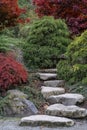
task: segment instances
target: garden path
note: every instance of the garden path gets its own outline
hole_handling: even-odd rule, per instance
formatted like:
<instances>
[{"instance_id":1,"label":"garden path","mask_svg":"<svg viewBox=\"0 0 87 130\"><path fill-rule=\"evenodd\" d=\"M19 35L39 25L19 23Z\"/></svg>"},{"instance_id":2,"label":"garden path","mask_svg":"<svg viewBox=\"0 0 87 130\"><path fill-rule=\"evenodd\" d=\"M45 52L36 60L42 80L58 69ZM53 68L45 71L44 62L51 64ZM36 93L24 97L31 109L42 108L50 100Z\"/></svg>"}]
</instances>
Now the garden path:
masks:
<instances>
[{"instance_id":1,"label":"garden path","mask_svg":"<svg viewBox=\"0 0 87 130\"><path fill-rule=\"evenodd\" d=\"M54 115L58 116L59 113L62 119L63 117L63 116L67 118L67 116L71 115L72 117L68 117L76 123L71 127L65 127L67 126L61 127L63 126L58 127L54 128L56 127L50 128L49 126L49 128L45 126L46 127L39 126L35 127L29 126L19 126L20 122L22 123L18 117L18 119L16 118L4 118L0 120L0 130L78 130L76 129L83 130L81 129L86 130L87 130L87 111L86 109L82 110L79 109L81 108L77 108L75 112L75 109L73 112L73 108L70 112L70 109L65 109L67 106L76 105L77 107L77 102L81 103L82 102L84 101L84 96L82 95L78 95L80 94L75 95L71 94L72 95L66 95L65 84L66 83L62 80L58 80L57 77L57 76L54 72L56 71L52 70L51 73L47 73L45 70L45 73L43 72L38 73L39 78L44 81L44 86L42 86L42 88L41 92L46 100L49 102L49 107L48 105L45 111L45 114L53 116ZM60 103L65 106L64 110L64 112L61 107L61 112L62 110L61 114L60 111L58 114L59 109L58 109L60 106L55 110L55 107L52 106L58 104ZM79 119L78 115L81 116L82 119ZM74 117L76 112L77 112L76 117ZM47 89L47 87L50 87L50 89ZM63 111L65 114L64 116ZM76 119L71 119L74 118ZM38 126L38 121L37 124ZM25 120L24 122L26 122ZM71 111L71 114L70 113ZM28 121L29 123L29 120ZM32 121L33 123L33 120Z\"/></svg>"},{"instance_id":2,"label":"garden path","mask_svg":"<svg viewBox=\"0 0 87 130\"><path fill-rule=\"evenodd\" d=\"M45 116L40 115L36 116L26 117L21 119L21 123L20 124L24 126L29 125L29 126L33 124L38 126L40 124L41 126L44 122L44 125L48 125L49 126L53 124L54 126L56 121L51 120L52 117L57 117L57 126L63 126L62 122L66 126L72 126L77 123L76 119L81 119L83 121L87 116L87 109L83 108L77 106L78 102L79 104L83 102L84 102L85 98L83 95L75 93L66 93L65 87L65 83L64 80L58 80L57 77L57 73L56 75L57 70L55 69L49 70L51 69L43 71L37 73L36 75L41 79L39 80L43 80L44 82L43 86L41 86L41 92L44 98L48 101L49 104L50 105L45 108L45 112L44 114ZM61 117L60 120L60 122L58 118ZM70 119L68 122L67 119ZM43 118L40 117L42 116Z\"/></svg>"}]
</instances>

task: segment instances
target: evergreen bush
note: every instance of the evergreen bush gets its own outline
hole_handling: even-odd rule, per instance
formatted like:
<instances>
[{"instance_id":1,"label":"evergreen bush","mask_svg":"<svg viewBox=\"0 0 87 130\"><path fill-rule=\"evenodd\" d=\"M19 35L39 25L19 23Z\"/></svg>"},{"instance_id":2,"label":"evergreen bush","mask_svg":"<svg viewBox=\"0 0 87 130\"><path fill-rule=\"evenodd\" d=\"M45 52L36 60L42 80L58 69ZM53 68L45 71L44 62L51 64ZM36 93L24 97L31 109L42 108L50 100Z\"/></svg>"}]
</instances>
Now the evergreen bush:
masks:
<instances>
[{"instance_id":1,"label":"evergreen bush","mask_svg":"<svg viewBox=\"0 0 87 130\"><path fill-rule=\"evenodd\" d=\"M68 47L66 54L68 58L67 57L67 61L60 61L57 66L58 71L58 75L59 77L64 79L68 81L72 84L80 82L82 82L82 84L87 84L87 72L86 74L87 70L87 31L86 31L80 36L75 38L73 42L71 42L71 43ZM67 64L64 63L66 62Z\"/></svg>"},{"instance_id":2,"label":"evergreen bush","mask_svg":"<svg viewBox=\"0 0 87 130\"><path fill-rule=\"evenodd\" d=\"M40 19L35 21L35 22L30 25L29 30L29 35L28 35L26 44L23 45L24 57L25 60L27 65L28 66L32 68L32 66L36 68L48 68L55 67L57 62L60 55L66 51L66 48L71 41L71 40L69 36L69 31L67 27L67 26L64 21L60 19L56 20L52 17L44 17Z\"/></svg>"}]
</instances>

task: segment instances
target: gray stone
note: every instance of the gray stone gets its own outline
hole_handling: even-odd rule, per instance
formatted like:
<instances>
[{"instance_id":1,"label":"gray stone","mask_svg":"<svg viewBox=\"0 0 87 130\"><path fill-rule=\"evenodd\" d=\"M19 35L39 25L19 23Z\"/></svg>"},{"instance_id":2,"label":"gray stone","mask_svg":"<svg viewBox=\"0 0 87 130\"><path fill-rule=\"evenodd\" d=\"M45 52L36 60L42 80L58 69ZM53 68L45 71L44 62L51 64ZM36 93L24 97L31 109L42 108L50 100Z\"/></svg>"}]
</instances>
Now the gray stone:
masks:
<instances>
[{"instance_id":1,"label":"gray stone","mask_svg":"<svg viewBox=\"0 0 87 130\"><path fill-rule=\"evenodd\" d=\"M35 115L33 116L25 117L21 119L20 125L23 126L42 126L40 125L45 126L73 126L74 125L74 121L70 119L61 117L50 116L46 115Z\"/></svg>"},{"instance_id":2,"label":"gray stone","mask_svg":"<svg viewBox=\"0 0 87 130\"><path fill-rule=\"evenodd\" d=\"M62 94L65 93L65 89L60 87L61 88L55 87L48 87L42 86L42 88L41 92L43 96L43 97L47 99L49 96Z\"/></svg>"},{"instance_id":3,"label":"gray stone","mask_svg":"<svg viewBox=\"0 0 87 130\"><path fill-rule=\"evenodd\" d=\"M18 90L14 90L16 89L12 90L8 90L7 93L7 94L9 98L9 99L13 99L14 97L17 98L28 98L28 96L22 92Z\"/></svg>"},{"instance_id":4,"label":"gray stone","mask_svg":"<svg viewBox=\"0 0 87 130\"><path fill-rule=\"evenodd\" d=\"M56 103L60 103L66 105L74 105L78 103L82 103L84 101L84 97L80 94L68 93L64 94L62 94L57 96L53 95L55 96L51 96L47 99L49 103L53 104Z\"/></svg>"},{"instance_id":5,"label":"gray stone","mask_svg":"<svg viewBox=\"0 0 87 130\"><path fill-rule=\"evenodd\" d=\"M46 80L52 79L56 79L57 75L58 74L50 73L37 73L37 75L40 79L45 81Z\"/></svg>"},{"instance_id":6,"label":"gray stone","mask_svg":"<svg viewBox=\"0 0 87 130\"><path fill-rule=\"evenodd\" d=\"M15 44L10 44L9 47L14 54L15 54L15 60L16 60L24 65L23 53L21 49L17 46L13 45Z\"/></svg>"},{"instance_id":7,"label":"gray stone","mask_svg":"<svg viewBox=\"0 0 87 130\"><path fill-rule=\"evenodd\" d=\"M57 69L40 69L42 70L38 70L38 72L47 73L57 73Z\"/></svg>"},{"instance_id":8,"label":"gray stone","mask_svg":"<svg viewBox=\"0 0 87 130\"><path fill-rule=\"evenodd\" d=\"M65 85L65 81L63 80L50 80L48 81L44 81L44 85L46 86L55 87L64 87Z\"/></svg>"},{"instance_id":9,"label":"gray stone","mask_svg":"<svg viewBox=\"0 0 87 130\"><path fill-rule=\"evenodd\" d=\"M18 90L10 90L6 93L8 94L8 98L4 108L3 109L3 114L6 116L17 116L22 117L26 115L30 116L28 115L34 115L38 113L38 111L34 104L30 101L26 99L28 96L20 91Z\"/></svg>"},{"instance_id":10,"label":"gray stone","mask_svg":"<svg viewBox=\"0 0 87 130\"><path fill-rule=\"evenodd\" d=\"M82 118L87 116L87 110L83 108L81 108L75 105L67 106L66 106L62 104L55 104L50 106L46 109L46 113L47 115L56 116L64 117L75 118Z\"/></svg>"},{"instance_id":11,"label":"gray stone","mask_svg":"<svg viewBox=\"0 0 87 130\"><path fill-rule=\"evenodd\" d=\"M36 114L38 113L38 111L34 104L32 104L34 103L29 100L25 100L27 99L23 100L23 103L26 104L27 108L27 111L30 111L32 114L29 115Z\"/></svg>"}]
</instances>

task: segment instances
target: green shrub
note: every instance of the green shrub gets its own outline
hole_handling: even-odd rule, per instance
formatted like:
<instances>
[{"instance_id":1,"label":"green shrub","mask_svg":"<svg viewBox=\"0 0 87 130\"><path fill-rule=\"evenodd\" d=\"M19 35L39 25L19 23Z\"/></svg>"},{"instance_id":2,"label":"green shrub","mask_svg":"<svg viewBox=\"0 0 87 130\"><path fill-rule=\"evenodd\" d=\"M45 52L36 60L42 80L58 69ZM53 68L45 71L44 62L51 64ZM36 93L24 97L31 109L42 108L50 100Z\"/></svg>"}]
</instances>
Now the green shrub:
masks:
<instances>
[{"instance_id":1,"label":"green shrub","mask_svg":"<svg viewBox=\"0 0 87 130\"><path fill-rule=\"evenodd\" d=\"M20 39L14 38L4 35L0 35L0 52L5 52L10 50L14 47L12 46L19 46L22 42Z\"/></svg>"},{"instance_id":2,"label":"green shrub","mask_svg":"<svg viewBox=\"0 0 87 130\"><path fill-rule=\"evenodd\" d=\"M60 61L59 62L57 66L58 78L59 79L63 79L67 81L71 78L72 78L72 73L73 75L72 71L73 72L72 68L68 62L67 60L62 61L64 60Z\"/></svg>"},{"instance_id":3,"label":"green shrub","mask_svg":"<svg viewBox=\"0 0 87 130\"><path fill-rule=\"evenodd\" d=\"M60 19L58 20L56 20L52 17L44 17L38 20L37 20L29 26L29 35L28 35L26 44L24 44L23 48L24 54L24 58L26 62L27 66L35 68L48 68L55 67L57 62L60 55L66 51L66 48L69 43L70 43L71 39L69 37L69 32L67 26L64 21Z\"/></svg>"},{"instance_id":4,"label":"green shrub","mask_svg":"<svg viewBox=\"0 0 87 130\"><path fill-rule=\"evenodd\" d=\"M14 26L16 27L12 27L4 28L4 29L0 31L0 35L5 35L9 37L15 37L13 38L18 37L19 30L19 26Z\"/></svg>"},{"instance_id":5,"label":"green shrub","mask_svg":"<svg viewBox=\"0 0 87 130\"><path fill-rule=\"evenodd\" d=\"M59 52L57 48L54 47L52 48L48 46L44 46L42 47L38 45L28 45L24 48L23 53L24 51L24 59L26 63L27 67L32 68L30 69L39 68L37 67L42 68L48 68L55 67L56 63L57 64Z\"/></svg>"},{"instance_id":6,"label":"green shrub","mask_svg":"<svg viewBox=\"0 0 87 130\"><path fill-rule=\"evenodd\" d=\"M87 70L87 32L86 30L83 34L82 32L82 35L74 39L73 43L72 41L71 43L68 47L66 54L68 58L67 57L67 61L60 61L57 66L58 71L58 75L59 77L64 79L72 84L80 82L83 84L87 84L87 72L86 74Z\"/></svg>"},{"instance_id":7,"label":"green shrub","mask_svg":"<svg viewBox=\"0 0 87 130\"><path fill-rule=\"evenodd\" d=\"M30 27L30 29L28 38L27 42L28 40L29 44L34 44L44 46L46 45L47 46L60 48L60 49L64 48L64 50L65 50L64 46L65 48L69 43L70 41L69 36L69 32L67 26L64 21L60 19L56 20L52 17L43 17L43 18L34 22Z\"/></svg>"},{"instance_id":8,"label":"green shrub","mask_svg":"<svg viewBox=\"0 0 87 130\"><path fill-rule=\"evenodd\" d=\"M85 64L86 63L87 65L87 31L83 32L85 33L82 33L82 35L78 37L76 37L74 41L69 45L67 50L67 54L69 58L69 61L73 63L72 64L76 63Z\"/></svg>"}]
</instances>

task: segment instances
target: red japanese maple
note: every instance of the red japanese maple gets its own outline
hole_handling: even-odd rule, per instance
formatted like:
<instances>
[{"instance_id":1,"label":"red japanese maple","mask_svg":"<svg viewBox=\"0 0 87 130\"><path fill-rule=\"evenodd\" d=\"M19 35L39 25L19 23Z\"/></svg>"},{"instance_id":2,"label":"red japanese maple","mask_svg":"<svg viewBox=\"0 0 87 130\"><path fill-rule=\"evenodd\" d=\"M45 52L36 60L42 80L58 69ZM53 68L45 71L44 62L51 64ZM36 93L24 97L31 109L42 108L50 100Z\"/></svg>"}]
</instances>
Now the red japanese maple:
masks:
<instances>
[{"instance_id":1,"label":"red japanese maple","mask_svg":"<svg viewBox=\"0 0 87 130\"><path fill-rule=\"evenodd\" d=\"M15 25L19 22L23 22L23 18L22 20L20 19L19 18L19 17L21 13L25 13L26 12L25 9L23 9L19 8L18 4L18 0L0 0L0 27L5 26L11 26Z\"/></svg>"},{"instance_id":2,"label":"red japanese maple","mask_svg":"<svg viewBox=\"0 0 87 130\"><path fill-rule=\"evenodd\" d=\"M27 72L21 64L16 61L11 57L10 56L6 56L6 54L0 53L0 91L4 91L10 89L8 88L12 86L13 87L19 85L20 85L27 82L28 77L28 73Z\"/></svg>"},{"instance_id":3,"label":"red japanese maple","mask_svg":"<svg viewBox=\"0 0 87 130\"><path fill-rule=\"evenodd\" d=\"M74 33L78 33L83 32L86 28L87 30L87 0L33 0L33 1L36 6L36 11L40 17L44 15L51 15L55 17L56 18L61 18L65 19L69 27L72 31Z\"/></svg>"}]
</instances>

